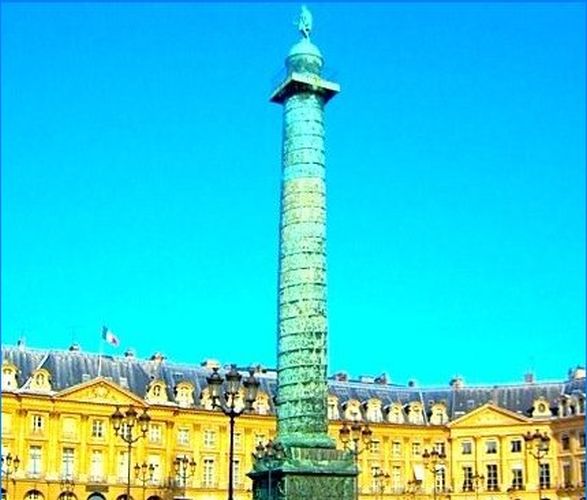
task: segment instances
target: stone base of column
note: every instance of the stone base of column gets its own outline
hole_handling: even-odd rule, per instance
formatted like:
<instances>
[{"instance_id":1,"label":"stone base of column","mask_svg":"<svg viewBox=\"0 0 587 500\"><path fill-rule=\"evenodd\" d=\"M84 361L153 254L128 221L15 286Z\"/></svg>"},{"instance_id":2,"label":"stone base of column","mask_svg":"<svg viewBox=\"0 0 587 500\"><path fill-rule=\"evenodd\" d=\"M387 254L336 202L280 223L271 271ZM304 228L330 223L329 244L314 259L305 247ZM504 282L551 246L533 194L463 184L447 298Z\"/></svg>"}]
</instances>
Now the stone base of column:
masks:
<instances>
[{"instance_id":1,"label":"stone base of column","mask_svg":"<svg viewBox=\"0 0 587 500\"><path fill-rule=\"evenodd\" d=\"M286 448L286 457L282 459L264 458L255 460L253 471L247 475L253 480L253 500L355 500L355 482L358 472L352 454L340 450L319 448Z\"/></svg>"}]
</instances>

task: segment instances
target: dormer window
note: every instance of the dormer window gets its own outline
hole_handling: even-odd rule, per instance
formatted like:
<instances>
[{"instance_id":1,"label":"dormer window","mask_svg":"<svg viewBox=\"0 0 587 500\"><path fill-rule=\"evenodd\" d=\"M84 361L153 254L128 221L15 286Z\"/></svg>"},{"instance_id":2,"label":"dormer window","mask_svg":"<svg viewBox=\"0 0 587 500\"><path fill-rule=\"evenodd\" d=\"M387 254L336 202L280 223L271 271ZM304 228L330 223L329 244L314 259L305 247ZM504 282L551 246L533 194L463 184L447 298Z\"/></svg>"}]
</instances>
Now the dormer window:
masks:
<instances>
[{"instance_id":1,"label":"dormer window","mask_svg":"<svg viewBox=\"0 0 587 500\"><path fill-rule=\"evenodd\" d=\"M399 424L404 423L404 414L401 405L396 403L391 405L389 409L388 418L388 422L393 423Z\"/></svg>"},{"instance_id":2,"label":"dormer window","mask_svg":"<svg viewBox=\"0 0 587 500\"><path fill-rule=\"evenodd\" d=\"M202 390L200 398L200 403L203 408L207 410L213 410L213 403L211 398L209 389L207 388L206 388Z\"/></svg>"},{"instance_id":3,"label":"dormer window","mask_svg":"<svg viewBox=\"0 0 587 500\"><path fill-rule=\"evenodd\" d=\"M430 423L433 425L442 425L448 423L448 416L446 412L446 406L442 403L437 403L432 405L431 413L430 418Z\"/></svg>"},{"instance_id":4,"label":"dormer window","mask_svg":"<svg viewBox=\"0 0 587 500\"><path fill-rule=\"evenodd\" d=\"M551 416L550 406L547 400L543 398L539 398L534 401L533 409L532 413L532 417L547 417Z\"/></svg>"},{"instance_id":5,"label":"dormer window","mask_svg":"<svg viewBox=\"0 0 587 500\"><path fill-rule=\"evenodd\" d=\"M341 417L340 416L338 408L338 398L335 396L328 395L327 406L327 411L328 419L333 420L337 420Z\"/></svg>"},{"instance_id":6,"label":"dormer window","mask_svg":"<svg viewBox=\"0 0 587 500\"><path fill-rule=\"evenodd\" d=\"M5 363L2 369L2 390L13 390L17 388L16 375L16 368L13 364Z\"/></svg>"},{"instance_id":7,"label":"dormer window","mask_svg":"<svg viewBox=\"0 0 587 500\"><path fill-rule=\"evenodd\" d=\"M418 402L411 402L408 406L408 422L412 424L424 424L424 418L422 409L422 405Z\"/></svg>"},{"instance_id":8,"label":"dormer window","mask_svg":"<svg viewBox=\"0 0 587 500\"><path fill-rule=\"evenodd\" d=\"M265 415L268 414L269 408L269 399L267 394L260 392L259 391L256 401L252 404L257 413L261 415Z\"/></svg>"},{"instance_id":9,"label":"dormer window","mask_svg":"<svg viewBox=\"0 0 587 500\"><path fill-rule=\"evenodd\" d=\"M51 389L49 372L44 369L40 369L33 372L30 385L31 389L39 391L50 391Z\"/></svg>"},{"instance_id":10,"label":"dormer window","mask_svg":"<svg viewBox=\"0 0 587 500\"><path fill-rule=\"evenodd\" d=\"M344 414L344 419L352 421L362 421L362 415L360 407L360 402L356 400L351 400L346 403L346 408Z\"/></svg>"},{"instance_id":11,"label":"dormer window","mask_svg":"<svg viewBox=\"0 0 587 500\"><path fill-rule=\"evenodd\" d=\"M167 394L165 388L165 384L160 380L156 380L151 383L146 396L146 400L150 402L167 402Z\"/></svg>"},{"instance_id":12,"label":"dormer window","mask_svg":"<svg viewBox=\"0 0 587 500\"><path fill-rule=\"evenodd\" d=\"M366 416L368 421L373 422L383 422L383 416L381 410L381 401L377 399L373 398L368 401L367 404Z\"/></svg>"},{"instance_id":13,"label":"dormer window","mask_svg":"<svg viewBox=\"0 0 587 500\"><path fill-rule=\"evenodd\" d=\"M180 382L176 387L176 402L182 407L188 407L194 405L193 394L193 387L190 383L186 382Z\"/></svg>"}]
</instances>

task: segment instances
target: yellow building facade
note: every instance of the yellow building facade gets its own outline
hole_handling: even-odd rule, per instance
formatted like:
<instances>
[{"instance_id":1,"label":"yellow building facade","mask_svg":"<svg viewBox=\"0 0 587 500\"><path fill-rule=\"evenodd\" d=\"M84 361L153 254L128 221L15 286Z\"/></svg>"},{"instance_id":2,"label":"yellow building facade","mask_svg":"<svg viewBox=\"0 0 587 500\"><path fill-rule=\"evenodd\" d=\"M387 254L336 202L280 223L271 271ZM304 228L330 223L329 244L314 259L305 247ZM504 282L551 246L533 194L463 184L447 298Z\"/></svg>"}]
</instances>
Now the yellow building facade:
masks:
<instances>
[{"instance_id":1,"label":"yellow building facade","mask_svg":"<svg viewBox=\"0 0 587 500\"><path fill-rule=\"evenodd\" d=\"M131 406L141 414L145 409L151 419L144 434L133 430L137 440L130 448L130 495L132 500L225 499L227 494L229 445L228 418L221 412L211 408L204 381L212 365L189 367L167 363L162 356L141 361L131 357L97 359L96 355L72 351L41 351L9 347L3 348L2 415L3 496L18 500L123 500L129 487L129 445L114 433L110 418L117 408L124 412ZM358 490L360 499L436 500L453 498L457 500L579 500L584 497L585 465L584 371L578 368L567 381L544 384L533 382L501 387L467 388L459 384L439 389L395 386L380 380L351 381L340 375L329 381L329 432L341 448L340 430L344 422L357 422L357 428L372 430L368 443L359 438L355 452L360 472ZM253 452L259 443L265 445L275 434L274 404L275 372L258 369L261 390L253 413L245 413L236 420L234 474L236 499L251 499L251 482L245 474L252 469ZM537 434L549 436L548 449L538 461L527 436ZM528 411L517 409L521 405L529 406ZM184 465L176 460L186 457Z\"/></svg>"}]
</instances>

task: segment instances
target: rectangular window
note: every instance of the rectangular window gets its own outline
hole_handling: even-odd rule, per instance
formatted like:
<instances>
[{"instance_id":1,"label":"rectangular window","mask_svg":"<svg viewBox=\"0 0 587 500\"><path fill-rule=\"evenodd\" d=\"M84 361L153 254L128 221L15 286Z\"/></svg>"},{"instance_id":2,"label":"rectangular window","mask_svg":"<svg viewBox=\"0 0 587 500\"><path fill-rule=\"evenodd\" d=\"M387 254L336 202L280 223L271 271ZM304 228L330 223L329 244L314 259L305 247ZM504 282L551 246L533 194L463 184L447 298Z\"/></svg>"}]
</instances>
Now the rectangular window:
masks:
<instances>
[{"instance_id":1,"label":"rectangular window","mask_svg":"<svg viewBox=\"0 0 587 500\"><path fill-rule=\"evenodd\" d=\"M105 425L103 420L94 419L93 421L92 419L92 438L100 439L104 438L105 432Z\"/></svg>"},{"instance_id":2,"label":"rectangular window","mask_svg":"<svg viewBox=\"0 0 587 500\"><path fill-rule=\"evenodd\" d=\"M234 435L234 447L237 451L238 450L242 448L242 434L239 432L235 432Z\"/></svg>"},{"instance_id":3,"label":"rectangular window","mask_svg":"<svg viewBox=\"0 0 587 500\"><path fill-rule=\"evenodd\" d=\"M438 454L445 455L446 455L446 447L444 442L437 442L434 444L434 448Z\"/></svg>"},{"instance_id":4,"label":"rectangular window","mask_svg":"<svg viewBox=\"0 0 587 500\"><path fill-rule=\"evenodd\" d=\"M511 452L514 453L520 453L522 450L522 441L519 439L515 439L511 441Z\"/></svg>"},{"instance_id":5,"label":"rectangular window","mask_svg":"<svg viewBox=\"0 0 587 500\"><path fill-rule=\"evenodd\" d=\"M551 483L550 474L550 464L548 463L540 463L539 466L539 470L540 472L539 477L540 483L540 487L544 489L550 488L550 481Z\"/></svg>"},{"instance_id":6,"label":"rectangular window","mask_svg":"<svg viewBox=\"0 0 587 500\"><path fill-rule=\"evenodd\" d=\"M189 429L185 428L181 428L179 429L178 430L178 444L184 446L188 446L190 443L190 434Z\"/></svg>"},{"instance_id":7,"label":"rectangular window","mask_svg":"<svg viewBox=\"0 0 587 500\"><path fill-rule=\"evenodd\" d=\"M393 441L391 445L391 451L393 458L397 458L401 457L401 442L397 441Z\"/></svg>"},{"instance_id":8,"label":"rectangular window","mask_svg":"<svg viewBox=\"0 0 587 500\"><path fill-rule=\"evenodd\" d=\"M473 480L472 482L473 474L473 468L470 466L463 466L462 471L463 469L463 484L462 488L463 492L469 492L473 490Z\"/></svg>"},{"instance_id":9,"label":"rectangular window","mask_svg":"<svg viewBox=\"0 0 587 500\"><path fill-rule=\"evenodd\" d=\"M215 431L210 429L206 429L204 432L203 437L203 441L204 447L208 448L212 448L216 446L216 433Z\"/></svg>"},{"instance_id":10,"label":"rectangular window","mask_svg":"<svg viewBox=\"0 0 587 500\"><path fill-rule=\"evenodd\" d=\"M42 433L44 425L44 420L42 416L40 415L33 415L32 418L32 432L35 433Z\"/></svg>"},{"instance_id":11,"label":"rectangular window","mask_svg":"<svg viewBox=\"0 0 587 500\"><path fill-rule=\"evenodd\" d=\"M150 484L158 485L161 481L161 466L160 468L161 461L160 456L155 454L149 454L147 462L149 465L153 464L153 473L152 480Z\"/></svg>"},{"instance_id":12,"label":"rectangular window","mask_svg":"<svg viewBox=\"0 0 587 500\"><path fill-rule=\"evenodd\" d=\"M63 448L62 453L62 477L70 479L73 477L74 471L74 448Z\"/></svg>"},{"instance_id":13,"label":"rectangular window","mask_svg":"<svg viewBox=\"0 0 587 500\"><path fill-rule=\"evenodd\" d=\"M563 488L568 488L572 487L572 477L571 464L572 463L566 462L562 464L562 470Z\"/></svg>"},{"instance_id":14,"label":"rectangular window","mask_svg":"<svg viewBox=\"0 0 587 500\"><path fill-rule=\"evenodd\" d=\"M371 453L375 454L379 454L381 450L380 445L380 441L376 440L372 440L369 448Z\"/></svg>"},{"instance_id":15,"label":"rectangular window","mask_svg":"<svg viewBox=\"0 0 587 500\"><path fill-rule=\"evenodd\" d=\"M444 466L441 465L437 467L436 472L435 483L436 491L438 492L442 492L445 490L446 486L446 470Z\"/></svg>"},{"instance_id":16,"label":"rectangular window","mask_svg":"<svg viewBox=\"0 0 587 500\"><path fill-rule=\"evenodd\" d=\"M486 444L486 453L489 454L496 454L497 452L497 441L493 440L487 440L485 444Z\"/></svg>"},{"instance_id":17,"label":"rectangular window","mask_svg":"<svg viewBox=\"0 0 587 500\"><path fill-rule=\"evenodd\" d=\"M371 492L377 493L381 492L380 483L382 483L382 479L380 476L381 470L379 466L371 466Z\"/></svg>"},{"instance_id":18,"label":"rectangular window","mask_svg":"<svg viewBox=\"0 0 587 500\"><path fill-rule=\"evenodd\" d=\"M463 441L461 444L461 453L464 455L468 455L472 454L472 442L468 441Z\"/></svg>"},{"instance_id":19,"label":"rectangular window","mask_svg":"<svg viewBox=\"0 0 587 500\"><path fill-rule=\"evenodd\" d=\"M523 476L523 470L519 467L514 467L512 470L512 482L511 487L515 490L519 490L523 489L524 485Z\"/></svg>"},{"instance_id":20,"label":"rectangular window","mask_svg":"<svg viewBox=\"0 0 587 500\"><path fill-rule=\"evenodd\" d=\"M153 423L149 425L148 439L150 443L161 443L162 439L162 425L158 423Z\"/></svg>"},{"instance_id":21,"label":"rectangular window","mask_svg":"<svg viewBox=\"0 0 587 500\"><path fill-rule=\"evenodd\" d=\"M419 456L421 453L421 443L417 442L413 442L412 445L412 455L415 456Z\"/></svg>"},{"instance_id":22,"label":"rectangular window","mask_svg":"<svg viewBox=\"0 0 587 500\"><path fill-rule=\"evenodd\" d=\"M561 446L562 450L566 450L565 451L570 449L570 440L569 435L562 435L561 438Z\"/></svg>"},{"instance_id":23,"label":"rectangular window","mask_svg":"<svg viewBox=\"0 0 587 500\"><path fill-rule=\"evenodd\" d=\"M236 458L233 461L233 473L234 483L238 488L241 484L242 486L241 469L241 464L240 459Z\"/></svg>"},{"instance_id":24,"label":"rectangular window","mask_svg":"<svg viewBox=\"0 0 587 500\"><path fill-rule=\"evenodd\" d=\"M103 463L103 452L100 450L92 450L91 454L90 469L90 481L95 482L104 482Z\"/></svg>"},{"instance_id":25,"label":"rectangular window","mask_svg":"<svg viewBox=\"0 0 587 500\"><path fill-rule=\"evenodd\" d=\"M402 492L401 467L399 466L392 466L391 471L391 484L392 492L397 493Z\"/></svg>"},{"instance_id":26,"label":"rectangular window","mask_svg":"<svg viewBox=\"0 0 587 500\"><path fill-rule=\"evenodd\" d=\"M488 491L497 491L499 487L498 476L498 469L497 464L487 464L486 468L487 472L486 477L486 487Z\"/></svg>"},{"instance_id":27,"label":"rectangular window","mask_svg":"<svg viewBox=\"0 0 587 500\"><path fill-rule=\"evenodd\" d=\"M42 465L41 460L42 462L42 450L40 446L30 446L29 451L29 469L28 471L31 476L36 476L40 474Z\"/></svg>"},{"instance_id":28,"label":"rectangular window","mask_svg":"<svg viewBox=\"0 0 587 500\"><path fill-rule=\"evenodd\" d=\"M202 483L203 487L211 487L215 486L215 462L213 458L205 458L203 462L203 474Z\"/></svg>"},{"instance_id":29,"label":"rectangular window","mask_svg":"<svg viewBox=\"0 0 587 500\"><path fill-rule=\"evenodd\" d=\"M585 468L586 464L584 460L582 461L580 461L580 469L579 467L580 475L580 481L581 487L585 487Z\"/></svg>"},{"instance_id":30,"label":"rectangular window","mask_svg":"<svg viewBox=\"0 0 587 500\"><path fill-rule=\"evenodd\" d=\"M579 434L579 444L580 448L585 448L585 433L586 432L582 431Z\"/></svg>"},{"instance_id":31,"label":"rectangular window","mask_svg":"<svg viewBox=\"0 0 587 500\"><path fill-rule=\"evenodd\" d=\"M125 451L120 451L118 457L118 477L121 482L127 482L128 453Z\"/></svg>"}]
</instances>

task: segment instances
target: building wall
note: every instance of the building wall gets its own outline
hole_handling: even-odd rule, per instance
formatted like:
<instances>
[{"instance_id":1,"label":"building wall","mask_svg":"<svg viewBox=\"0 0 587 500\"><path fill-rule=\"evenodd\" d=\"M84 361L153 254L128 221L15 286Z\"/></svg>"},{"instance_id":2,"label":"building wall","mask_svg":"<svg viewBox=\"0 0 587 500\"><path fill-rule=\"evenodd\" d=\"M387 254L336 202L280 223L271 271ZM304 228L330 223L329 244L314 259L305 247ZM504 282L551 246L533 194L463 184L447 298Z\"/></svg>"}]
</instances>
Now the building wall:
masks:
<instances>
[{"instance_id":1,"label":"building wall","mask_svg":"<svg viewBox=\"0 0 587 500\"><path fill-rule=\"evenodd\" d=\"M131 465L144 462L157 464L155 480L143 488L132 472L131 497L135 500L156 496L165 499L184 496L197 499L225 499L228 479L228 418L219 412L198 408L181 408L173 404L148 404L112 382L97 379L84 383L81 392L45 393L22 393L2 391L2 454L18 455L21 460L18 470L9 476L3 473L3 487L9 498L24 499L31 490L38 490L38 499L66 499L68 486L62 480L69 471L73 480L71 500L85 500L95 491L109 500L115 500L126 491L126 467L122 457L129 447L113 432L109 418L119 404L123 411L130 405L147 408L152 419L148 433L132 447ZM542 461L550 465L550 486L542 489L542 497L552 500L577 500L584 496L584 475L585 459L584 414L543 418L521 416L490 404L486 404L457 419L442 425L420 425L371 422L373 446L369 449L361 442L357 458L361 472L359 486L362 498L394 498L412 500L454 497L459 500L538 500L538 463L528 454L523 435L538 430L552 437L548 454ZM252 455L258 442L265 443L275 435L274 415L246 414L236 420L235 458L239 464L235 479L236 499L250 499L251 481L245 476L252 466ZM432 471L423 464L422 454L435 447L447 454L445 489L434 493ZM186 489L174 486L173 459L185 455L197 462L194 475L188 479ZM463 469L466 465L485 478L478 489L463 491ZM488 465L496 465L498 474L496 491L487 490ZM523 489L511 490L514 468L522 468ZM338 433L342 423L340 419L330 421L329 432L342 448ZM390 477L372 478L377 469ZM73 464L71 471L66 469L70 456ZM103 461L102 469L97 464L100 453ZM35 466L35 452L41 456ZM463 445L464 441L470 443L470 451ZM563 468L570 470L565 478ZM521 441L520 447L511 443Z\"/></svg>"}]
</instances>

